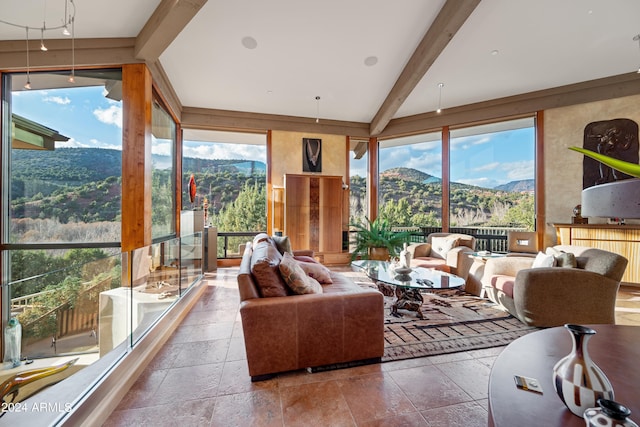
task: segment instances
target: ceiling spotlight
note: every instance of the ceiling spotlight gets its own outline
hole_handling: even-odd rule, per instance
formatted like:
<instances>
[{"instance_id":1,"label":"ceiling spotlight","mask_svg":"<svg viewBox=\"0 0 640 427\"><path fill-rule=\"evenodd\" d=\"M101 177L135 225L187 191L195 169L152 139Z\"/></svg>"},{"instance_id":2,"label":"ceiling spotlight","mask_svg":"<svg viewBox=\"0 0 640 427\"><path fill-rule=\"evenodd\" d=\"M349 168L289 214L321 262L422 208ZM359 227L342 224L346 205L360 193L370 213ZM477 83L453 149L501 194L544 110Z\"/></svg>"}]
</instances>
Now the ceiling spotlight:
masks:
<instances>
[{"instance_id":1,"label":"ceiling spotlight","mask_svg":"<svg viewBox=\"0 0 640 427\"><path fill-rule=\"evenodd\" d=\"M63 35L66 36L70 36L71 34L68 29L68 26L66 25L64 25L62 32Z\"/></svg>"},{"instance_id":2,"label":"ceiling spotlight","mask_svg":"<svg viewBox=\"0 0 640 427\"><path fill-rule=\"evenodd\" d=\"M364 64L367 66L373 66L377 64L378 60L379 59L375 56L370 56L366 58L365 57Z\"/></svg>"},{"instance_id":3,"label":"ceiling spotlight","mask_svg":"<svg viewBox=\"0 0 640 427\"><path fill-rule=\"evenodd\" d=\"M242 38L241 42L244 47L248 49L255 49L257 46L257 42L253 37L247 36Z\"/></svg>"},{"instance_id":4,"label":"ceiling spotlight","mask_svg":"<svg viewBox=\"0 0 640 427\"><path fill-rule=\"evenodd\" d=\"M436 113L440 114L442 110L441 106L442 106L441 100L442 102L442 89L444 85L443 83L438 83L439 90L439 94L438 107L436 111Z\"/></svg>"},{"instance_id":5,"label":"ceiling spotlight","mask_svg":"<svg viewBox=\"0 0 640 427\"><path fill-rule=\"evenodd\" d=\"M495 56L499 54L499 51L497 50L492 50L491 53L492 56Z\"/></svg>"}]
</instances>

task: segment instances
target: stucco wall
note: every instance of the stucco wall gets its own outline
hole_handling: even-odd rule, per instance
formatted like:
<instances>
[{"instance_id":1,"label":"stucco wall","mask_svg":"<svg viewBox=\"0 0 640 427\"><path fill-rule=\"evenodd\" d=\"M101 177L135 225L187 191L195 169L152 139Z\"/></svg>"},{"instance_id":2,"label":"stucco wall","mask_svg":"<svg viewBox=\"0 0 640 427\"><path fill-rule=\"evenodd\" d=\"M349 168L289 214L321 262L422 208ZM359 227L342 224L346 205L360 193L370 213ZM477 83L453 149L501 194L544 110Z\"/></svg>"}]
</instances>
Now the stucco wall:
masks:
<instances>
[{"instance_id":1,"label":"stucco wall","mask_svg":"<svg viewBox=\"0 0 640 427\"><path fill-rule=\"evenodd\" d=\"M570 146L583 147L584 127L591 122L621 118L631 119L640 125L640 95L632 96L553 109L545 110L544 115L544 155L545 177L545 210L546 216L545 241L546 245L555 243L555 229L548 224L557 223L571 223L572 209L581 202L583 155L569 150ZM606 219L589 218L590 223L605 223Z\"/></svg>"},{"instance_id":2,"label":"stucco wall","mask_svg":"<svg viewBox=\"0 0 640 427\"><path fill-rule=\"evenodd\" d=\"M284 173L295 174L303 174L303 138L317 138L322 140L322 172L312 174L341 176L345 179L348 175L346 156L346 152L347 148L345 136L296 132L272 131L271 141L272 143L271 179L274 186L283 186Z\"/></svg>"}]
</instances>

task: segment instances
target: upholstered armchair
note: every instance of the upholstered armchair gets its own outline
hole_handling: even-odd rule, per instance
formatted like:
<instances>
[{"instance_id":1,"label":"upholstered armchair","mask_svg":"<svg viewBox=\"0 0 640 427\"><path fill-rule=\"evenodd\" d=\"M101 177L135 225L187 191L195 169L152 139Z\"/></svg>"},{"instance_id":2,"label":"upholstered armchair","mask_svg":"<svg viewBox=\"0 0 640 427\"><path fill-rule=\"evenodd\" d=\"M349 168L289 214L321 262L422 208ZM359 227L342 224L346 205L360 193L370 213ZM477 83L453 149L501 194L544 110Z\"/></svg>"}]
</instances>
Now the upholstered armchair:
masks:
<instances>
[{"instance_id":1,"label":"upholstered armchair","mask_svg":"<svg viewBox=\"0 0 640 427\"><path fill-rule=\"evenodd\" d=\"M566 323L589 324L615 324L615 304L618 288L628 262L623 256L596 248L565 245L554 246L556 253L562 254L555 259L575 259L575 268L570 265L532 268L537 259L517 256L487 259L482 282L489 298L525 324L540 327L560 326Z\"/></svg>"},{"instance_id":2,"label":"upholstered armchair","mask_svg":"<svg viewBox=\"0 0 640 427\"><path fill-rule=\"evenodd\" d=\"M475 251L476 240L473 236L457 233L433 233L428 235L426 243L415 243L408 246L411 255L411 267L419 267L432 268L443 271L452 273L466 279L472 261L468 254Z\"/></svg>"}]
</instances>

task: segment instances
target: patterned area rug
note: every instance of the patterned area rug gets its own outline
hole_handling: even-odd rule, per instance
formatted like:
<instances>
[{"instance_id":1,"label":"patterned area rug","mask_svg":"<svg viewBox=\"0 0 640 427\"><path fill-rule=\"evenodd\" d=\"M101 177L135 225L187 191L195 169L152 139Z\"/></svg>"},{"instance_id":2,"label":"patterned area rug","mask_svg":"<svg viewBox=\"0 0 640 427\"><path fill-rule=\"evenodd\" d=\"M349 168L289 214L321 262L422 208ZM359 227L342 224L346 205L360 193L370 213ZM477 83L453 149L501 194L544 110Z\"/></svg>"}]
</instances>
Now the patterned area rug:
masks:
<instances>
[{"instance_id":1,"label":"patterned area rug","mask_svg":"<svg viewBox=\"0 0 640 427\"><path fill-rule=\"evenodd\" d=\"M385 350L383 361L398 360L471 350L503 346L508 344L517 338L538 329L525 325L487 299L477 297L460 290L438 290L421 294L424 300L421 307L424 319L419 319L416 312L398 309L398 317L391 315L391 308L396 297L385 296ZM361 286L365 287L378 288L364 273L345 268L338 270Z\"/></svg>"}]
</instances>

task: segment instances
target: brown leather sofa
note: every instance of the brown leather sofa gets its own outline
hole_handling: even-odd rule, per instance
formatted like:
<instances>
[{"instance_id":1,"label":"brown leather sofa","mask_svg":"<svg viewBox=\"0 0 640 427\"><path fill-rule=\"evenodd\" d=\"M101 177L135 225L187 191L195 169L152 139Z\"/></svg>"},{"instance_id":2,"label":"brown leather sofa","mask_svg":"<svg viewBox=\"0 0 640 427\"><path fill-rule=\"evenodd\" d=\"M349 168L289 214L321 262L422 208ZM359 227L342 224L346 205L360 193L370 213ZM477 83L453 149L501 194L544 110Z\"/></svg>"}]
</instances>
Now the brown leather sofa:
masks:
<instances>
[{"instance_id":1,"label":"brown leather sofa","mask_svg":"<svg viewBox=\"0 0 640 427\"><path fill-rule=\"evenodd\" d=\"M277 275L278 257L273 255L273 251L265 246L273 243L269 239L256 243L247 243L238 275L238 283L241 302L240 309L249 373L253 381L266 379L276 373L307 368L316 368L328 365L349 366L349 364L380 361L384 350L384 308L383 295L376 290L362 288L343 275L335 272L329 273L333 284L323 284L321 294L288 295L277 297L263 297L255 274L251 272L259 257L264 262L266 257ZM260 257L253 256L254 249L260 252ZM260 280L268 280L261 273ZM293 251L295 256L302 253Z\"/></svg>"}]
</instances>

